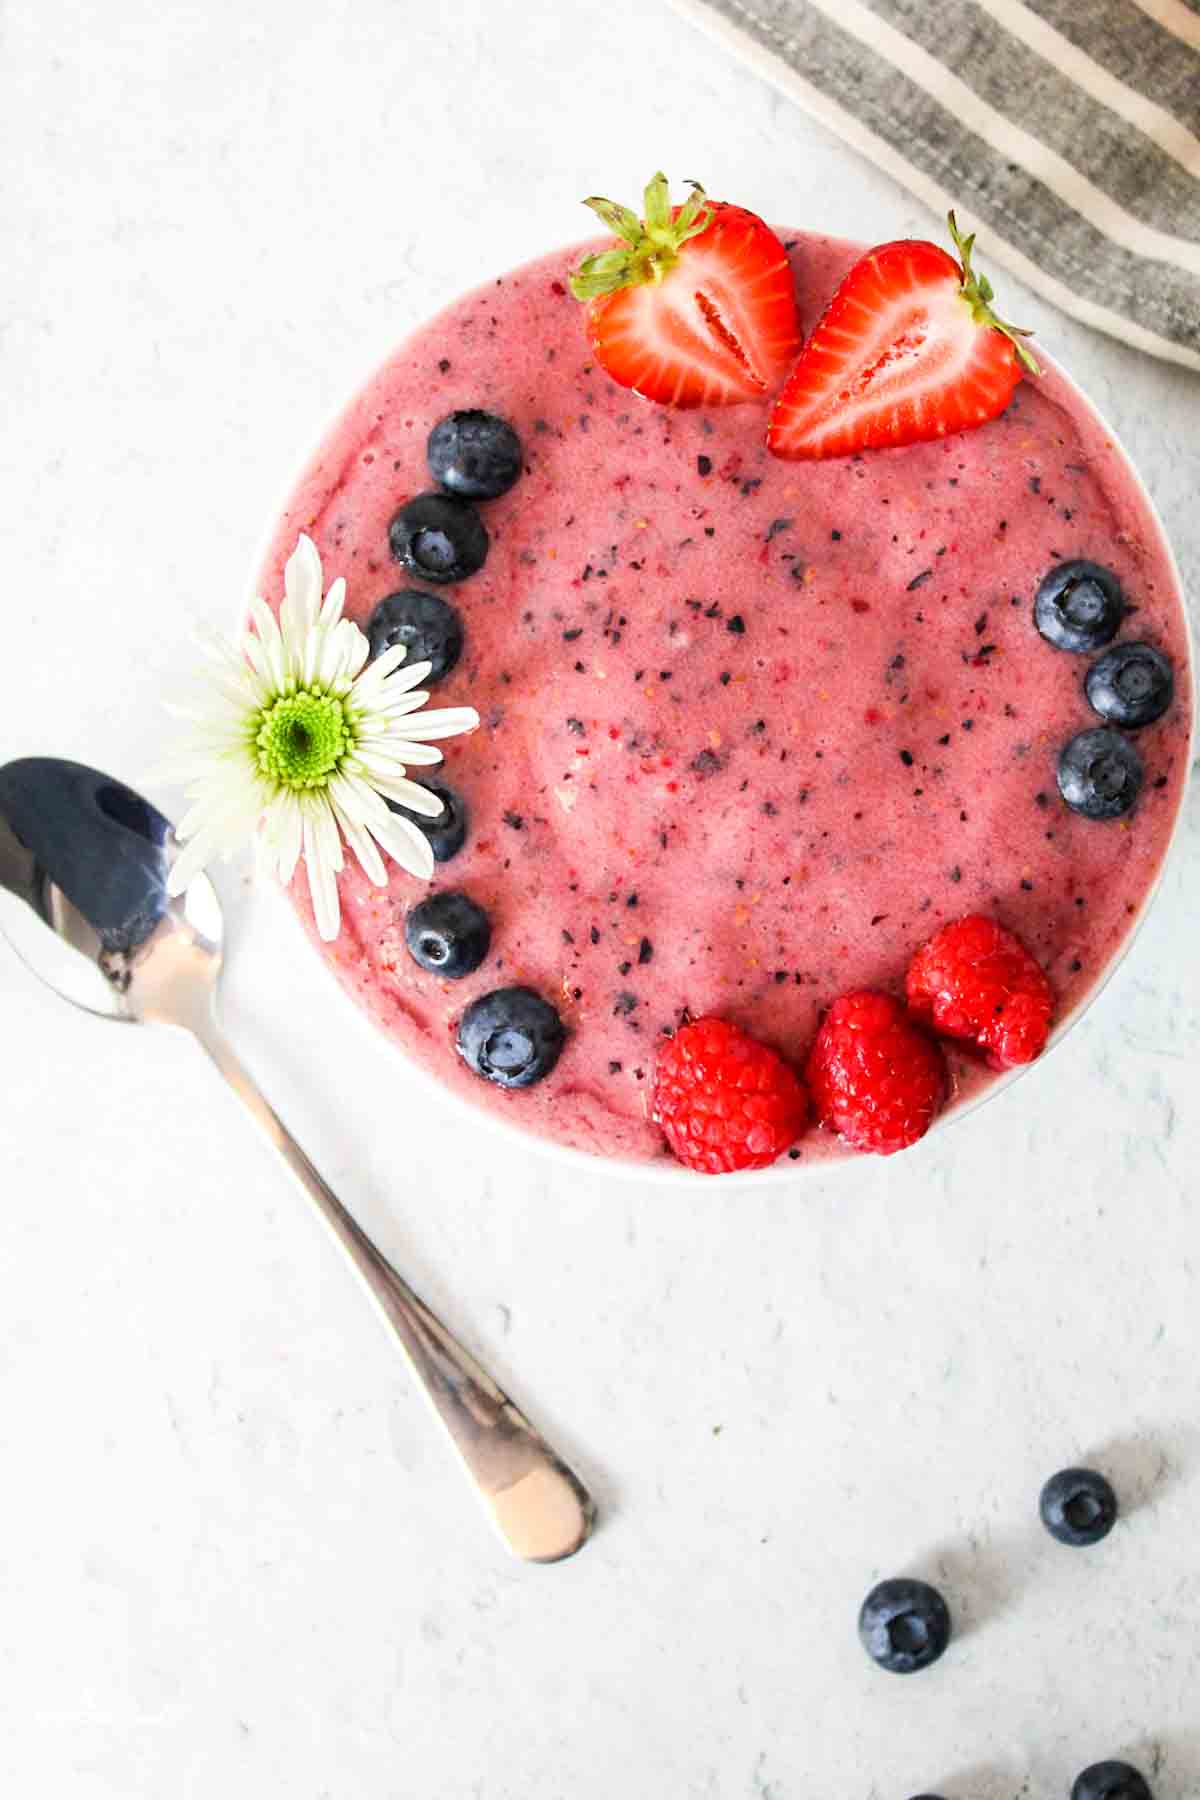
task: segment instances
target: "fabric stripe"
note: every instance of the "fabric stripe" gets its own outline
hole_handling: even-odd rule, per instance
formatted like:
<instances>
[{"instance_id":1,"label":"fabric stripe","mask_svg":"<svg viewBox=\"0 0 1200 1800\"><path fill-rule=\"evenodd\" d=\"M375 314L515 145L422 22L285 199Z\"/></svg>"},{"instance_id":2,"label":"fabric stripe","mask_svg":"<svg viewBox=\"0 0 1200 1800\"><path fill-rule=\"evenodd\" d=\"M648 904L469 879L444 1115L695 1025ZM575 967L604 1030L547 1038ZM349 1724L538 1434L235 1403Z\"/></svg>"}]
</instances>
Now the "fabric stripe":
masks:
<instances>
[{"instance_id":1,"label":"fabric stripe","mask_svg":"<svg viewBox=\"0 0 1200 1800\"><path fill-rule=\"evenodd\" d=\"M1148 259L1171 263L1200 276L1200 244L1146 227L1052 149L984 101L953 72L862 0L809 0L859 39L866 48L882 54L999 155L1017 162L1069 204L1100 232ZM926 14L932 24L945 20L940 9ZM888 0L876 0L882 10Z\"/></svg>"},{"instance_id":2,"label":"fabric stripe","mask_svg":"<svg viewBox=\"0 0 1200 1800\"><path fill-rule=\"evenodd\" d=\"M1156 102L1134 92L1018 0L975 0L977 5L1032 51L1062 73L1063 78L1122 119L1196 176L1200 178L1200 139Z\"/></svg>"},{"instance_id":3,"label":"fabric stripe","mask_svg":"<svg viewBox=\"0 0 1200 1800\"><path fill-rule=\"evenodd\" d=\"M1194 47L1200 48L1200 16L1196 16L1188 9L1193 0L1133 0L1137 5L1149 16Z\"/></svg>"},{"instance_id":4,"label":"fabric stripe","mask_svg":"<svg viewBox=\"0 0 1200 1800\"><path fill-rule=\"evenodd\" d=\"M1013 39L1005 25L992 16L997 7L1022 16L1036 32L1060 47L1069 59L1090 60L1014 0L960 0L957 6L934 9L923 0L866 0L874 13L887 19L962 78L981 99L1059 155L1142 223L1200 242L1200 181L1147 141L1144 135L1101 107L1058 66ZM1118 90L1134 109L1147 104L1093 63L1098 81ZM1175 127L1179 139L1194 143L1196 177L1200 177L1200 140L1191 140L1182 127ZM1074 189L1064 194L1075 205ZM1064 181L1051 181L1063 193Z\"/></svg>"},{"instance_id":5,"label":"fabric stripe","mask_svg":"<svg viewBox=\"0 0 1200 1800\"><path fill-rule=\"evenodd\" d=\"M1024 0L1030 9L1136 92L1146 95L1181 120L1194 135L1200 136L1200 46L1189 47L1182 34L1173 34L1129 0L1089 0L1082 7L1079 0Z\"/></svg>"},{"instance_id":6,"label":"fabric stripe","mask_svg":"<svg viewBox=\"0 0 1200 1800\"><path fill-rule=\"evenodd\" d=\"M1102 237L1020 169L1013 169L895 69L798 0L673 0L676 8L749 61L762 76L781 88L842 138L938 212L957 202L989 225L984 256L1011 269L1050 300L1086 322L1149 352L1200 370L1200 288L1160 264L1145 264Z\"/></svg>"}]
</instances>

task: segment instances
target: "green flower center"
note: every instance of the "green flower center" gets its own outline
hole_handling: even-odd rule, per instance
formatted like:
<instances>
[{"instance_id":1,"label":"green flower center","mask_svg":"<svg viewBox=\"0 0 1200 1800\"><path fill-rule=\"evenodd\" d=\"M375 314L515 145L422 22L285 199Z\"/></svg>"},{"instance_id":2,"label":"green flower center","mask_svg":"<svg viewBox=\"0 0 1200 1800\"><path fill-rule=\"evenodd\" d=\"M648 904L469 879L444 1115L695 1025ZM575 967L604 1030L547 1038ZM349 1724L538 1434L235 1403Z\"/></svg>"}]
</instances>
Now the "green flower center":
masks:
<instances>
[{"instance_id":1,"label":"green flower center","mask_svg":"<svg viewBox=\"0 0 1200 1800\"><path fill-rule=\"evenodd\" d=\"M331 694L303 689L296 694L280 698L260 714L255 743L260 772L278 785L299 791L326 786L355 740L343 701Z\"/></svg>"}]
</instances>

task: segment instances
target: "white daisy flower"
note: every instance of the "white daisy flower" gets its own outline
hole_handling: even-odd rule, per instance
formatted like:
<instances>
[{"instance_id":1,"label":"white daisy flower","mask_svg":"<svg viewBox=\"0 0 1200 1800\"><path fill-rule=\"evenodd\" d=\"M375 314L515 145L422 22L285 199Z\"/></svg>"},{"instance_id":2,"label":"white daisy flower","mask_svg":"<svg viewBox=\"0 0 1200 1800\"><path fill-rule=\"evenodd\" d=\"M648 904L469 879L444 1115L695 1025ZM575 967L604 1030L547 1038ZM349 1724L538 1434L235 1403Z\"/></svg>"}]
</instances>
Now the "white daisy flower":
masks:
<instances>
[{"instance_id":1,"label":"white daisy flower","mask_svg":"<svg viewBox=\"0 0 1200 1800\"><path fill-rule=\"evenodd\" d=\"M476 729L480 719L472 707L423 710L430 696L418 686L431 670L429 661L400 670L406 648L396 645L368 664L368 638L343 615L345 580L335 580L323 600L322 564L314 543L302 533L284 571L285 596L277 619L261 597L254 600L249 624L233 643L214 637L206 646L209 691L201 705L171 709L191 723L191 741L171 767L193 803L175 831L186 844L170 872L169 890L177 894L218 851L227 857L262 824L260 842L266 863L286 885L303 857L318 930L325 941L336 938L341 924L337 877L344 865L343 841L351 848L369 879L382 887L389 880L381 849L412 875L428 880L435 866L429 840L415 824L388 808L389 799L424 817L439 817L444 806L428 789L407 778L408 767L436 765L443 757L433 742Z\"/></svg>"}]
</instances>

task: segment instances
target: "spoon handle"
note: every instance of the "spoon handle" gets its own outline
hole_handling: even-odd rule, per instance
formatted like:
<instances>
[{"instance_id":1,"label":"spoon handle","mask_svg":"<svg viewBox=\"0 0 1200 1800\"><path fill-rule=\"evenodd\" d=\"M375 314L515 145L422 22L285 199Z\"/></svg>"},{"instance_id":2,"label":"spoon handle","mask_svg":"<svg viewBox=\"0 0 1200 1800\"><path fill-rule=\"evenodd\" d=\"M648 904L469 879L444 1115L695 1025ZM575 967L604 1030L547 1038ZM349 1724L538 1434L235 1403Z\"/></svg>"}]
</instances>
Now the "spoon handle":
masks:
<instances>
[{"instance_id":1,"label":"spoon handle","mask_svg":"<svg viewBox=\"0 0 1200 1800\"><path fill-rule=\"evenodd\" d=\"M588 1538L594 1521L595 1507L587 1491L509 1398L406 1283L348 1213L258 1089L210 1016L190 1022L197 1038L314 1205L400 1347L503 1540L514 1555L529 1561L554 1562L574 1554Z\"/></svg>"}]
</instances>

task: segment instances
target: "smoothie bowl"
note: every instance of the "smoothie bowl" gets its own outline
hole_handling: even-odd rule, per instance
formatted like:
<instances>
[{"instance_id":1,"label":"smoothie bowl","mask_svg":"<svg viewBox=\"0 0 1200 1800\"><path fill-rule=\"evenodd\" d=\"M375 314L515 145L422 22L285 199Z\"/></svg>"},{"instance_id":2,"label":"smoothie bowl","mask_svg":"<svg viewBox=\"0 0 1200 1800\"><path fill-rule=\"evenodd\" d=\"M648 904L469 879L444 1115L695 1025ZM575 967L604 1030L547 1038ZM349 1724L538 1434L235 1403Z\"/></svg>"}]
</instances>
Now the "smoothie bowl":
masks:
<instances>
[{"instance_id":1,"label":"smoothie bowl","mask_svg":"<svg viewBox=\"0 0 1200 1800\"><path fill-rule=\"evenodd\" d=\"M903 422L863 403L908 340L842 375L837 430L824 445L788 443L777 391L787 368L846 332L832 299L861 299L862 248L801 232L777 234L795 321L793 336L773 317L764 373L738 333L754 331L701 260L713 226L700 215L694 300L715 293L714 341L756 386L735 405L717 384L655 403L661 364L630 385L571 283L594 244L561 251L487 283L414 332L349 405L303 473L271 536L256 588L275 609L300 536L315 544L326 584L345 577L345 611L379 652L404 642L438 708L474 708L480 723L410 772L444 807L406 814L433 845L431 880L390 864L380 886L348 855L338 879L337 935L318 925L302 868L289 896L317 950L390 1041L450 1092L494 1119L557 1145L645 1172L673 1170L696 1083L715 1135L748 1093L760 1097L765 1131L750 1162L789 1172L867 1149L893 1150L978 1100L1076 1018L1125 949L1161 873L1186 781L1193 709L1187 621L1176 568L1144 489L1099 417L1043 354L992 416ZM990 312L970 330L1001 340Z\"/></svg>"}]
</instances>

